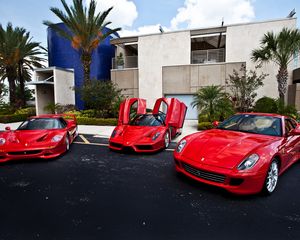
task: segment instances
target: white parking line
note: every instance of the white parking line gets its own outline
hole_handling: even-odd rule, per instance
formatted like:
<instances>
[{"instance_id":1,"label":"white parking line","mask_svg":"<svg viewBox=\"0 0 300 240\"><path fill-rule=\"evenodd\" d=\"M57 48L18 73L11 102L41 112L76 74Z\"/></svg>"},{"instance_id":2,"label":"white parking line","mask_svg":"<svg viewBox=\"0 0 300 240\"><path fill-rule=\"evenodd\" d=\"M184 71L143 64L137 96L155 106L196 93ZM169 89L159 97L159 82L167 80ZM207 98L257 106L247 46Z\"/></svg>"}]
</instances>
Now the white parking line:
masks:
<instances>
[{"instance_id":1,"label":"white parking line","mask_svg":"<svg viewBox=\"0 0 300 240\"><path fill-rule=\"evenodd\" d=\"M85 144L89 144L90 143L83 135L79 135L79 137L83 140Z\"/></svg>"}]
</instances>

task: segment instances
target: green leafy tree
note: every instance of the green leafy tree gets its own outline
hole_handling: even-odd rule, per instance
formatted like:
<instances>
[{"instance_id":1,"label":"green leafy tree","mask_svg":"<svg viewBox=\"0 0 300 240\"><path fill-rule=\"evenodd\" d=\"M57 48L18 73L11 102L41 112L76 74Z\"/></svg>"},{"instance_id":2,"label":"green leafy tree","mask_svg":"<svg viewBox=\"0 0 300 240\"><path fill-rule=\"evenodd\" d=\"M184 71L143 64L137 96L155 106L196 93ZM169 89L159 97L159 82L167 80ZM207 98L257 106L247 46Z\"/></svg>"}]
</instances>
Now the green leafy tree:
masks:
<instances>
[{"instance_id":1,"label":"green leafy tree","mask_svg":"<svg viewBox=\"0 0 300 240\"><path fill-rule=\"evenodd\" d=\"M296 51L299 51L300 45L300 33L299 29L293 29L283 28L277 35L273 32L267 32L264 36L261 41L261 45L259 48L252 51L252 60L256 62L274 62L279 68L277 76L278 90L280 99L284 102L285 95L287 90L288 70L288 64L293 60L293 56Z\"/></svg>"},{"instance_id":2,"label":"green leafy tree","mask_svg":"<svg viewBox=\"0 0 300 240\"><path fill-rule=\"evenodd\" d=\"M94 80L90 83L77 90L80 94L82 99L85 103L86 109L94 109L94 115L98 117L116 117L117 114L116 109L119 107L117 106L120 102L121 96L121 90L117 89L117 88L110 80L104 81Z\"/></svg>"},{"instance_id":3,"label":"green leafy tree","mask_svg":"<svg viewBox=\"0 0 300 240\"><path fill-rule=\"evenodd\" d=\"M256 91L259 87L263 86L263 80L269 75L263 73L259 74L255 71L261 66L256 66L254 70L246 71L246 67L243 63L239 72L233 69L233 74L229 74L229 78L226 81L226 83L229 87L231 91L232 99L234 103L235 107L238 111L245 112L249 111L253 104L257 95Z\"/></svg>"},{"instance_id":4,"label":"green leafy tree","mask_svg":"<svg viewBox=\"0 0 300 240\"><path fill-rule=\"evenodd\" d=\"M224 116L228 110L230 111L232 110L231 103L228 99L227 95L224 91L223 87L219 86L211 85L213 86L207 86L200 89L198 91L193 100L191 104L193 108L194 107L197 107L201 115L202 114L207 114L208 118L209 121L218 120L219 120L220 116Z\"/></svg>"},{"instance_id":5,"label":"green leafy tree","mask_svg":"<svg viewBox=\"0 0 300 240\"><path fill-rule=\"evenodd\" d=\"M66 30L55 24L49 21L44 21L44 24L52 28L62 36L70 41L73 48L79 51L81 55L81 61L83 66L84 74L84 83L86 84L90 82L90 67L92 59L92 54L93 50L97 48L100 43L111 34L121 30L121 28L110 29L103 33L104 28L108 26L111 22L105 20L108 15L112 9L112 7L102 13L96 13L96 0L91 0L88 8L85 7L82 0L73 0L73 6L68 6L65 0L61 0L64 8L65 12L59 9L54 7L49 9L64 23L68 30Z\"/></svg>"}]
</instances>

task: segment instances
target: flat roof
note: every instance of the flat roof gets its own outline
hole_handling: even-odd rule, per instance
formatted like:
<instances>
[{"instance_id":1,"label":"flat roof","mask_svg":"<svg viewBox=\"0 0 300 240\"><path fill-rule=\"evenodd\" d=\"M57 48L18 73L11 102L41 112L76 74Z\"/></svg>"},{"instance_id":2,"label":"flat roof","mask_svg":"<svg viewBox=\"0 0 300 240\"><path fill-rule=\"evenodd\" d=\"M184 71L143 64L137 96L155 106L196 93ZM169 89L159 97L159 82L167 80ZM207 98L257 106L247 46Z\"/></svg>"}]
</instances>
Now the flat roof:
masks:
<instances>
[{"instance_id":1,"label":"flat roof","mask_svg":"<svg viewBox=\"0 0 300 240\"><path fill-rule=\"evenodd\" d=\"M188 29L171 31L162 33L154 33L144 34L132 36L127 36L114 39L110 40L110 43L114 45L133 42L137 42L139 37L151 36L156 35L172 33L190 31L192 36L195 35L207 34L216 33L221 33L219 32L225 33L227 29L227 27L231 27L248 25L265 23L272 22L276 22L290 20L297 20L297 17L293 17L291 18L284 18L269 20L262 21L248 22L242 23L230 24L222 26L209 27L201 28Z\"/></svg>"},{"instance_id":2,"label":"flat roof","mask_svg":"<svg viewBox=\"0 0 300 240\"><path fill-rule=\"evenodd\" d=\"M59 70L69 72L74 72L74 70L69 68L62 68L54 66L53 67L37 68L34 69L34 71L39 72L49 72L55 70Z\"/></svg>"}]
</instances>

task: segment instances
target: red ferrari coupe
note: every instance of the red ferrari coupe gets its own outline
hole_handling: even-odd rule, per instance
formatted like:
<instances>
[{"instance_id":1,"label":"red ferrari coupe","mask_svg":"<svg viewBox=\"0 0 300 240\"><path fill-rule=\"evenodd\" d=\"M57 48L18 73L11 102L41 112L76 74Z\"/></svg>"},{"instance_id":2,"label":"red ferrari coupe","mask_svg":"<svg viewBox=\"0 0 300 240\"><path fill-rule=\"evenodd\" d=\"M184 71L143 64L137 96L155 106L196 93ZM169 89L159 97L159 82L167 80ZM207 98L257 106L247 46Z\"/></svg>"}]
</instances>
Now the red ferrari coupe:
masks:
<instances>
[{"instance_id":1,"label":"red ferrari coupe","mask_svg":"<svg viewBox=\"0 0 300 240\"><path fill-rule=\"evenodd\" d=\"M170 140L181 133L181 129L183 125L187 108L185 104L174 98L163 98L157 99L151 114L146 112L146 102L144 99L134 98L127 99L121 103L120 107L118 125L114 130L109 140L109 147L114 150L133 150L136 152L154 152L169 146Z\"/></svg>"},{"instance_id":2,"label":"red ferrari coupe","mask_svg":"<svg viewBox=\"0 0 300 240\"><path fill-rule=\"evenodd\" d=\"M178 144L174 153L175 167L178 172L183 174L198 181L224 188L232 193L243 194L251 194L263 191L267 194L271 194L275 189L278 182L278 176L299 159L300 155L300 127L296 121L288 117L273 114L253 113L241 113L233 116L218 125L216 129L199 132L185 137Z\"/></svg>"},{"instance_id":3,"label":"red ferrari coupe","mask_svg":"<svg viewBox=\"0 0 300 240\"><path fill-rule=\"evenodd\" d=\"M78 134L77 129L77 125L75 116L63 114L64 115L56 115L43 115L31 117L20 125L16 130L12 130L8 127L6 127L5 131L0 133L0 162L4 162L10 160L19 159L42 158L51 158L56 157L69 150L69 147Z\"/></svg>"}]
</instances>

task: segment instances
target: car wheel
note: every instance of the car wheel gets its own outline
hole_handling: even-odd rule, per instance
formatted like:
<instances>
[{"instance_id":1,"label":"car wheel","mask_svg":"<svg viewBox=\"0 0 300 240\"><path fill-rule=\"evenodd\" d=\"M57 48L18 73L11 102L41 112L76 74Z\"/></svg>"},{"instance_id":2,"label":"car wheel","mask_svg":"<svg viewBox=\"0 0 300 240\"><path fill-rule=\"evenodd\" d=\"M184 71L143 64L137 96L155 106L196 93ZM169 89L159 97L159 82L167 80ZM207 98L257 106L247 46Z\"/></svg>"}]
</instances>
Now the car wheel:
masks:
<instances>
[{"instance_id":1,"label":"car wheel","mask_svg":"<svg viewBox=\"0 0 300 240\"><path fill-rule=\"evenodd\" d=\"M165 148L169 148L168 147L170 143L170 135L168 131L165 133L164 139L165 147Z\"/></svg>"},{"instance_id":2,"label":"car wheel","mask_svg":"<svg viewBox=\"0 0 300 240\"><path fill-rule=\"evenodd\" d=\"M279 166L279 165L277 160L273 160L268 170L266 178L264 185L263 191L268 195L272 194L274 191L276 187L278 182Z\"/></svg>"},{"instance_id":3,"label":"car wheel","mask_svg":"<svg viewBox=\"0 0 300 240\"><path fill-rule=\"evenodd\" d=\"M68 151L70 147L70 142L69 137L67 134L66 137L65 141L66 147L66 151Z\"/></svg>"}]
</instances>

